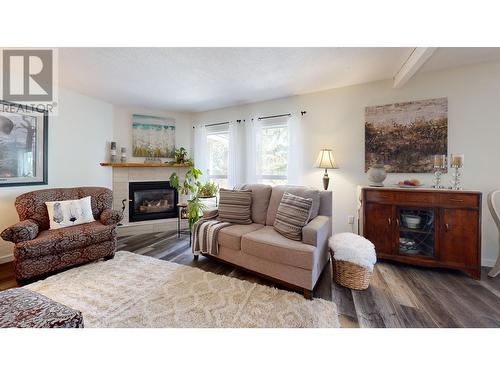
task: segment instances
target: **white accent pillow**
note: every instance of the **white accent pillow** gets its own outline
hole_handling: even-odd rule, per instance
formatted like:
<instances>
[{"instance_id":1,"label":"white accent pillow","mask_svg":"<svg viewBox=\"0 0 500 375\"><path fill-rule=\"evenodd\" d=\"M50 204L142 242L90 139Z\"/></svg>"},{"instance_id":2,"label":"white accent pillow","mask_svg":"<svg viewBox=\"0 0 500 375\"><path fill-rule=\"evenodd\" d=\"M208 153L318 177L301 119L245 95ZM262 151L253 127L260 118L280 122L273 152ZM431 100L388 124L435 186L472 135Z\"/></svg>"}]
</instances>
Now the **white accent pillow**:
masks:
<instances>
[{"instance_id":1,"label":"white accent pillow","mask_svg":"<svg viewBox=\"0 0 500 375\"><path fill-rule=\"evenodd\" d=\"M57 201L51 202L45 202L48 212L50 223L50 229L57 229L91 222L95 221L92 213L91 202L91 197L89 196L76 200Z\"/></svg>"}]
</instances>

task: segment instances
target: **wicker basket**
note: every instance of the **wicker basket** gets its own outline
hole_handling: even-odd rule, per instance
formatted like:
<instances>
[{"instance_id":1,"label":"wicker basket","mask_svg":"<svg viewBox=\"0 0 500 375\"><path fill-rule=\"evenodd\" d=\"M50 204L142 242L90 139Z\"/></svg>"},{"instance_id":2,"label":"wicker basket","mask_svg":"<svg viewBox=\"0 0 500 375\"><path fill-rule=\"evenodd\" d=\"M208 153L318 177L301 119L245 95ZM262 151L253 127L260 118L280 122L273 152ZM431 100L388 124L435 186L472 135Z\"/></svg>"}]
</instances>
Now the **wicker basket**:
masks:
<instances>
[{"instance_id":1,"label":"wicker basket","mask_svg":"<svg viewBox=\"0 0 500 375\"><path fill-rule=\"evenodd\" d=\"M360 266L350 262L336 260L333 258L333 254L332 254L333 274L333 278L335 282L343 286L351 289L360 290L364 290L368 288L371 278L373 272L368 269Z\"/></svg>"}]
</instances>

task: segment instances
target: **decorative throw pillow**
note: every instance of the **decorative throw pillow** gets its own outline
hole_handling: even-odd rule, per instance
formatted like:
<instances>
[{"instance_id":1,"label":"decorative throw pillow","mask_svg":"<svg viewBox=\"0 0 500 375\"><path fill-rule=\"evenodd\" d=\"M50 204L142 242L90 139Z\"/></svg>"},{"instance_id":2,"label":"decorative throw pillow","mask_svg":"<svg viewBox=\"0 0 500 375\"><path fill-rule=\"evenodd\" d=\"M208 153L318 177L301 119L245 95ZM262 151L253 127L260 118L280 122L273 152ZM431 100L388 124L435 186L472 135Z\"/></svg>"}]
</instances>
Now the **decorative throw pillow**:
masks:
<instances>
[{"instance_id":1,"label":"decorative throw pillow","mask_svg":"<svg viewBox=\"0 0 500 375\"><path fill-rule=\"evenodd\" d=\"M50 202L45 202L48 212L50 224L50 229L57 229L80 224L89 223L95 221L92 213L91 202L91 197L90 196L75 200L58 201Z\"/></svg>"},{"instance_id":2,"label":"decorative throw pillow","mask_svg":"<svg viewBox=\"0 0 500 375\"><path fill-rule=\"evenodd\" d=\"M218 211L219 216L219 220L237 224L252 224L251 216L252 190L234 190L220 189L220 195Z\"/></svg>"},{"instance_id":3,"label":"decorative throw pillow","mask_svg":"<svg viewBox=\"0 0 500 375\"><path fill-rule=\"evenodd\" d=\"M282 198L276 214L276 217L273 225L275 230L283 236L292 240L301 241L302 239L302 229L308 222L313 202L312 198L304 198L285 192Z\"/></svg>"}]
</instances>

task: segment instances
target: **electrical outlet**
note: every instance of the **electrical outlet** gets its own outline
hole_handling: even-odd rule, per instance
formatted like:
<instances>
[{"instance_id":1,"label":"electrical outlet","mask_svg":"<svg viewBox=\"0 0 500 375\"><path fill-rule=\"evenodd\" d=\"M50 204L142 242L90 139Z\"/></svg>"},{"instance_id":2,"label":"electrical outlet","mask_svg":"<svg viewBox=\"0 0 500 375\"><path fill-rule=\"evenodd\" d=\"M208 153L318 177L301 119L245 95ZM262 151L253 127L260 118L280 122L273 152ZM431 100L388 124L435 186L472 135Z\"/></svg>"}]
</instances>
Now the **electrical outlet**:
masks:
<instances>
[{"instance_id":1,"label":"electrical outlet","mask_svg":"<svg viewBox=\"0 0 500 375\"><path fill-rule=\"evenodd\" d=\"M354 216L350 215L349 217L348 215L348 224L350 224L350 225L354 224Z\"/></svg>"}]
</instances>

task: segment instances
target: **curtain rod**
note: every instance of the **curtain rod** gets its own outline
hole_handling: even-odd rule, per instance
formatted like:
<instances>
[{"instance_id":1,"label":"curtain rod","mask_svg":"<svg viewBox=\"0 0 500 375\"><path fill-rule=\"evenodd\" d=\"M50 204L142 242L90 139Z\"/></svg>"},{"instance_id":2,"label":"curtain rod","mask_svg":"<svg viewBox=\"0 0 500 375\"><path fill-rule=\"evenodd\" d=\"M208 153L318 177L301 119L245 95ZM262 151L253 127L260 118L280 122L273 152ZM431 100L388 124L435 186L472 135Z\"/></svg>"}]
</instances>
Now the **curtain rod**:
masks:
<instances>
[{"instance_id":1,"label":"curtain rod","mask_svg":"<svg viewBox=\"0 0 500 375\"><path fill-rule=\"evenodd\" d=\"M259 117L258 120L260 120L274 118L282 117L291 116L291 113L287 113L287 114L274 115L270 116Z\"/></svg>"},{"instance_id":2,"label":"curtain rod","mask_svg":"<svg viewBox=\"0 0 500 375\"><path fill-rule=\"evenodd\" d=\"M289 116L293 115L291 113L287 113L285 114L273 115L269 116L259 117L258 120L268 119L272 118L276 118ZM308 112L304 111L302 111L300 112L302 116L306 114Z\"/></svg>"},{"instance_id":3,"label":"curtain rod","mask_svg":"<svg viewBox=\"0 0 500 375\"><path fill-rule=\"evenodd\" d=\"M210 124L202 125L200 126L209 127L213 126L222 125L229 124L231 122L227 121L225 122L214 123ZM196 126L193 126L193 130L195 127Z\"/></svg>"}]
</instances>

